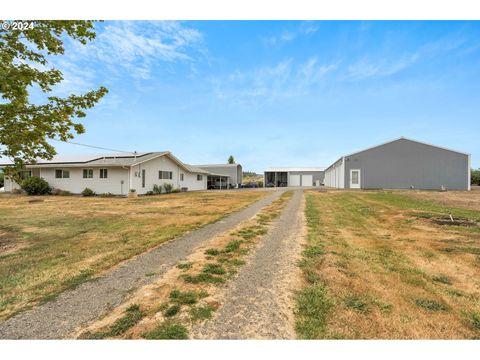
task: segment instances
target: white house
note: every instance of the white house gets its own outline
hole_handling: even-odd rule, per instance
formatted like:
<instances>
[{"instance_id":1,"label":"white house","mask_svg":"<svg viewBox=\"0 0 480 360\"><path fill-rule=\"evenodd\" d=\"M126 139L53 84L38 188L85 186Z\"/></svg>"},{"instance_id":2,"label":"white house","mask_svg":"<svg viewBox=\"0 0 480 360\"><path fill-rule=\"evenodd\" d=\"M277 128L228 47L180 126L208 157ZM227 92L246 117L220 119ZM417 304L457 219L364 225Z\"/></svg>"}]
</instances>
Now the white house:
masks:
<instances>
[{"instance_id":1,"label":"white house","mask_svg":"<svg viewBox=\"0 0 480 360\"><path fill-rule=\"evenodd\" d=\"M190 191L207 189L207 176L211 174L206 170L183 163L169 152L153 152L134 154L113 154L97 156L86 156L79 158L66 158L56 157L49 161L40 161L33 165L27 165L25 170L21 173L22 178L30 176L38 176L45 179L51 187L69 191L75 194L81 193L85 188L89 188L98 194L109 193L120 195L126 195L130 189L135 189L138 194L144 194L153 189L154 185L172 184L174 188ZM5 192L20 187L16 183L9 179L5 179ZM10 164L0 164L1 168Z\"/></svg>"}]
</instances>

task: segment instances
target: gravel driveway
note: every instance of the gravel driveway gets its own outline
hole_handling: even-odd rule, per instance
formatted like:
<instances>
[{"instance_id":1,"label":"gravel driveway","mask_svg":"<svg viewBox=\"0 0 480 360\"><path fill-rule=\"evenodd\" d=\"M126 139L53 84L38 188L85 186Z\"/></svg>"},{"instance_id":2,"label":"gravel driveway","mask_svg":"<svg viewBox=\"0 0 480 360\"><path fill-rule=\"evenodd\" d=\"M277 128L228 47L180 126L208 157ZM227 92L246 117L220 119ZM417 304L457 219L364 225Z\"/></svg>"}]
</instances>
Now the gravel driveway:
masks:
<instances>
[{"instance_id":1,"label":"gravel driveway","mask_svg":"<svg viewBox=\"0 0 480 360\"><path fill-rule=\"evenodd\" d=\"M84 283L75 289L63 293L55 300L21 313L5 321L0 322L0 339L57 339L67 337L79 328L98 318L125 301L131 292L153 281L156 278L146 275L153 273L160 275L190 254L201 243L234 227L243 221L255 215L260 209L278 199L284 190L278 190L249 206L214 223L165 243L144 254L138 256L109 271L98 279Z\"/></svg>"},{"instance_id":2,"label":"gravel driveway","mask_svg":"<svg viewBox=\"0 0 480 360\"><path fill-rule=\"evenodd\" d=\"M304 204L303 190L296 190L293 197L271 229L260 241L259 247L250 255L245 266L240 270L238 275L218 297L221 306L213 319L205 323L194 327L191 332L191 337L199 339L295 339L293 312L293 293L301 276L297 263L302 249L304 222L303 208Z\"/></svg>"}]
</instances>

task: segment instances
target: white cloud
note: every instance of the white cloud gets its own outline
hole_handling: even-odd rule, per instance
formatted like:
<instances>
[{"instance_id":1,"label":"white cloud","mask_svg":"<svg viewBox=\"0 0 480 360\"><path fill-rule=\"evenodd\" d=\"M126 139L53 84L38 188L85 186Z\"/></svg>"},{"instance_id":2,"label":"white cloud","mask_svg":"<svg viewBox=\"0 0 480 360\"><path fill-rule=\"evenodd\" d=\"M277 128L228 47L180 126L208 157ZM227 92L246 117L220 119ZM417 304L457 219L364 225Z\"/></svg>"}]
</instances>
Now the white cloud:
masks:
<instances>
[{"instance_id":1,"label":"white cloud","mask_svg":"<svg viewBox=\"0 0 480 360\"><path fill-rule=\"evenodd\" d=\"M319 26L315 22L309 21L302 21L296 29L288 31L283 31L279 34L265 38L264 39L268 44L272 45L276 45L292 41L301 36L307 36L313 34L319 30Z\"/></svg>"},{"instance_id":2,"label":"white cloud","mask_svg":"<svg viewBox=\"0 0 480 360\"><path fill-rule=\"evenodd\" d=\"M402 71L410 67L419 61L450 52L457 49L463 45L465 40L461 38L444 38L437 41L427 43L419 47L416 51L399 57L387 56L380 56L382 55L364 57L357 61L347 67L347 73L345 79L355 81L375 77L385 77L393 75Z\"/></svg>"},{"instance_id":3,"label":"white cloud","mask_svg":"<svg viewBox=\"0 0 480 360\"><path fill-rule=\"evenodd\" d=\"M245 71L236 71L223 77L219 77L212 79L217 97L224 100L230 100L237 103L243 103L260 100L272 101L277 99L297 97L308 94L315 86L319 84L327 74L333 71L337 68L337 64L319 64L318 59L314 56L303 63L297 64L290 59L282 61L272 66L267 66Z\"/></svg>"},{"instance_id":4,"label":"white cloud","mask_svg":"<svg viewBox=\"0 0 480 360\"><path fill-rule=\"evenodd\" d=\"M195 62L197 55L202 57L202 34L196 29L185 26L181 22L171 21L154 21L150 22L130 21L118 21L108 24L98 33L96 38L85 46L73 41L71 44L75 53L74 60L97 60L104 64L114 73L118 73L120 67L136 77L148 78L153 64L160 61L171 63L179 61L188 62Z\"/></svg>"}]
</instances>

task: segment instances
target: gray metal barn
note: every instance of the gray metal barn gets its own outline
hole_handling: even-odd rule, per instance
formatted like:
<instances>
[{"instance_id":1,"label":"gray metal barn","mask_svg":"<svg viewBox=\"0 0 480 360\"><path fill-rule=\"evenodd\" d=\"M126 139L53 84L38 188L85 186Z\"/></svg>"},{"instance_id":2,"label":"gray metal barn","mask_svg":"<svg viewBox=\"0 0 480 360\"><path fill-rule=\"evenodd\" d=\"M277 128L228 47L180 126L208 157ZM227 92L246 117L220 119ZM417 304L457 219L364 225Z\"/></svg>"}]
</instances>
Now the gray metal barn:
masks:
<instances>
[{"instance_id":1,"label":"gray metal barn","mask_svg":"<svg viewBox=\"0 0 480 360\"><path fill-rule=\"evenodd\" d=\"M470 190L470 155L460 152L401 137L401 138L357 152L343 156L325 170L325 186L340 188L385 189L429 189Z\"/></svg>"},{"instance_id":2,"label":"gray metal barn","mask_svg":"<svg viewBox=\"0 0 480 360\"><path fill-rule=\"evenodd\" d=\"M271 187L287 187L285 186L304 187L319 186L323 184L324 176L324 167L276 167L267 169L264 173L264 186Z\"/></svg>"}]
</instances>

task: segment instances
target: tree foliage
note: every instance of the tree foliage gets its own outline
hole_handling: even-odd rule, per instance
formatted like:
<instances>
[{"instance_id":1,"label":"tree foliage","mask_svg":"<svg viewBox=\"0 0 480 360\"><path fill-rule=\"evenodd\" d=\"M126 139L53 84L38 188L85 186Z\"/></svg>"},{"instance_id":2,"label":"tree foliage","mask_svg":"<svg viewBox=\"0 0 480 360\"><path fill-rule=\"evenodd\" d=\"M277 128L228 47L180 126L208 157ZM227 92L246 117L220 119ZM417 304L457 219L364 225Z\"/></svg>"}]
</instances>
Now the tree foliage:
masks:
<instances>
[{"instance_id":1,"label":"tree foliage","mask_svg":"<svg viewBox=\"0 0 480 360\"><path fill-rule=\"evenodd\" d=\"M48 143L48 139L58 139L65 141L85 131L83 125L76 120L85 117L85 110L92 107L108 92L104 86L81 95L71 95L65 98L49 96L44 104L32 104L29 99L29 89L36 84L44 94L51 92L54 85L60 83L63 79L61 71L49 66L47 56L64 54L64 46L63 39L67 36L83 44L96 38L92 21L34 21L33 29L17 30L0 30L0 92L2 99L0 103L0 155L11 159L14 165L6 169L6 173L15 179L18 171L27 163L35 163L36 158L51 159L56 153L55 148Z\"/></svg>"},{"instance_id":2,"label":"tree foliage","mask_svg":"<svg viewBox=\"0 0 480 360\"><path fill-rule=\"evenodd\" d=\"M230 155L228 159L228 164L235 164L235 160L233 156L234 155Z\"/></svg>"},{"instance_id":3,"label":"tree foliage","mask_svg":"<svg viewBox=\"0 0 480 360\"><path fill-rule=\"evenodd\" d=\"M473 168L471 171L471 184L474 185L480 185L480 169L474 170Z\"/></svg>"}]
</instances>

